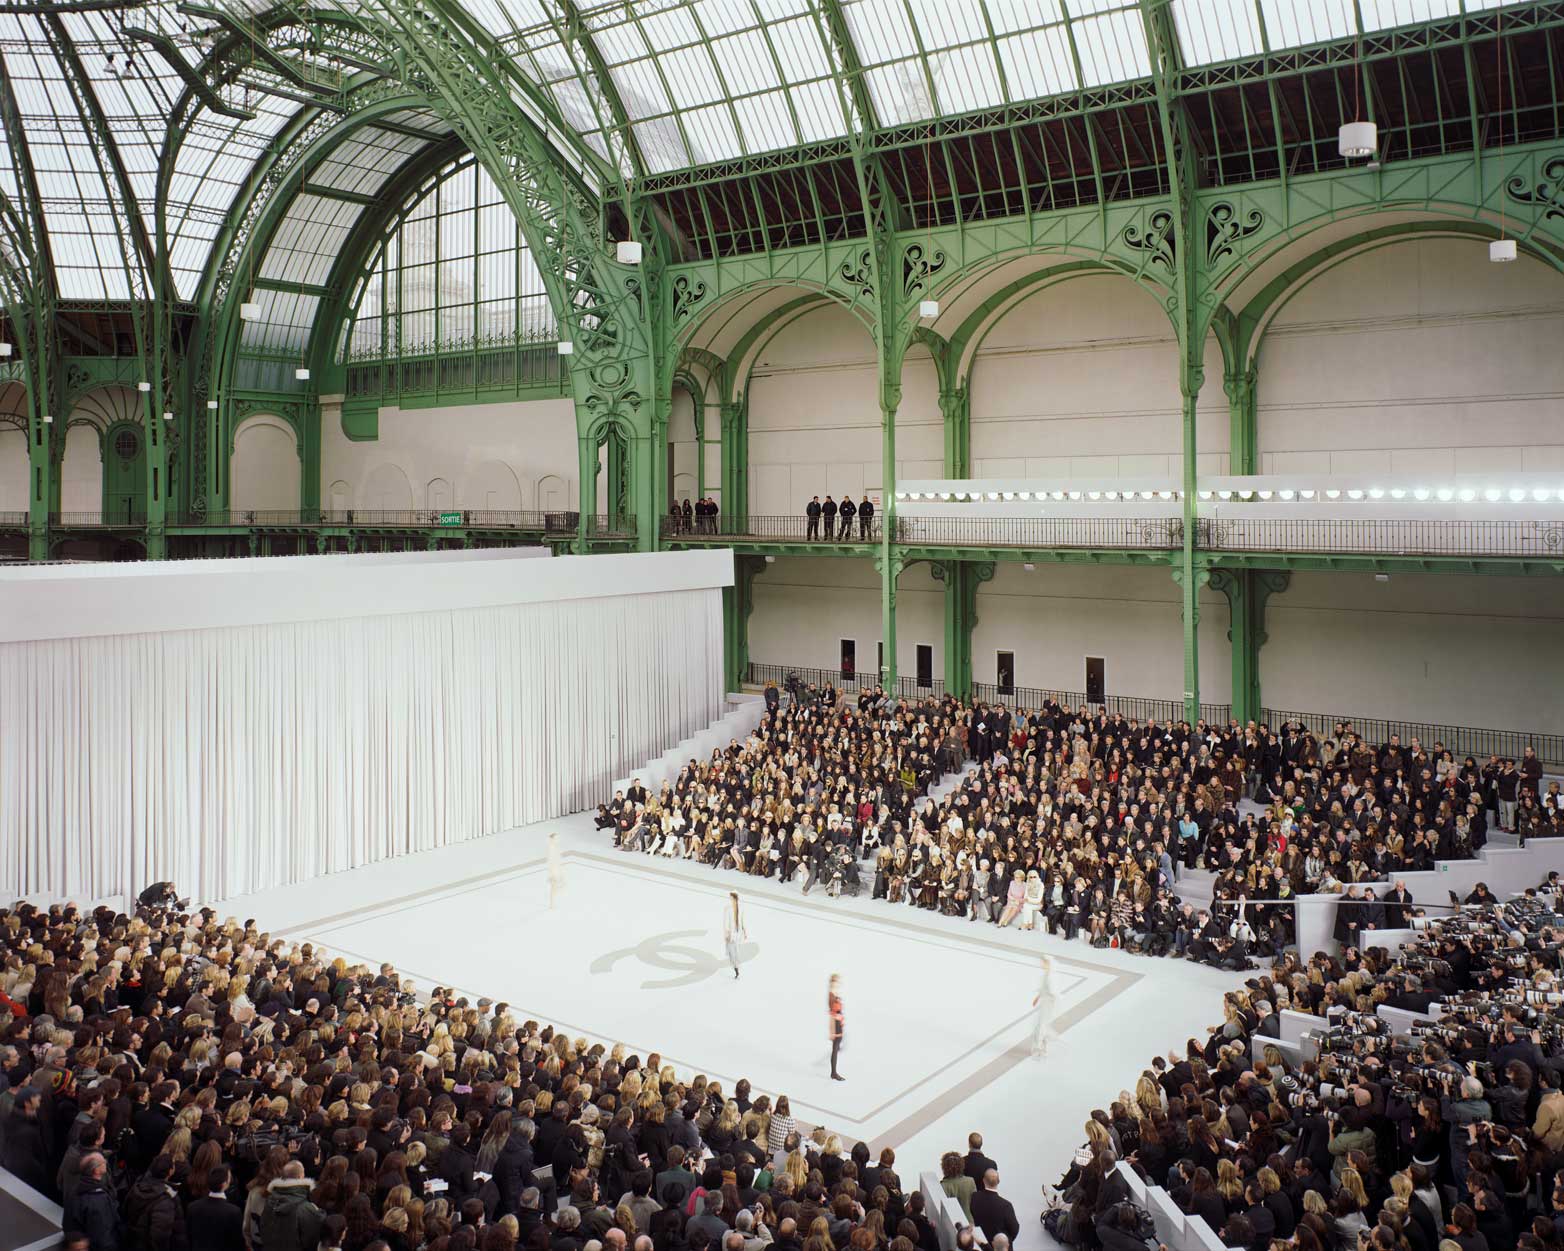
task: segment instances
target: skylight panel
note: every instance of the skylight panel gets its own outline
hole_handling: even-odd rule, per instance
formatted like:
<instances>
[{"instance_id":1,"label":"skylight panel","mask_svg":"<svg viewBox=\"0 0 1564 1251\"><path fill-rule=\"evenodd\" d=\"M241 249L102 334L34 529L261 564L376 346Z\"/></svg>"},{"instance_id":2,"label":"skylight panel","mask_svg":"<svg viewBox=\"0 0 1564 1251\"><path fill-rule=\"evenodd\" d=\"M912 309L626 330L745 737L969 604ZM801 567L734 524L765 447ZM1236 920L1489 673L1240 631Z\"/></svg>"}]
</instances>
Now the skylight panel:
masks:
<instances>
[{"instance_id":1,"label":"skylight panel","mask_svg":"<svg viewBox=\"0 0 1564 1251\"><path fill-rule=\"evenodd\" d=\"M878 65L918 55L919 48L904 0L842 0L842 6L852 39L862 63L866 65Z\"/></svg>"},{"instance_id":2,"label":"skylight panel","mask_svg":"<svg viewBox=\"0 0 1564 1251\"><path fill-rule=\"evenodd\" d=\"M715 40L713 44L713 55L721 62L723 76L734 95L775 89L781 85L776 63L764 34L758 31L751 31Z\"/></svg>"},{"instance_id":3,"label":"skylight panel","mask_svg":"<svg viewBox=\"0 0 1564 1251\"><path fill-rule=\"evenodd\" d=\"M999 40L999 49L1009 89L1014 100L1037 99L1076 90L1079 86L1065 29L1059 26L1027 34L1008 37Z\"/></svg>"},{"instance_id":4,"label":"skylight panel","mask_svg":"<svg viewBox=\"0 0 1564 1251\"><path fill-rule=\"evenodd\" d=\"M750 153L766 152L797 145L798 139L786 97L779 91L737 99L734 105L746 151Z\"/></svg>"},{"instance_id":5,"label":"skylight panel","mask_svg":"<svg viewBox=\"0 0 1564 1251\"><path fill-rule=\"evenodd\" d=\"M797 115L801 142L810 143L839 138L847 134L847 125L837 84L833 81L819 81L792 87L789 92Z\"/></svg>"},{"instance_id":6,"label":"skylight panel","mask_svg":"<svg viewBox=\"0 0 1564 1251\"><path fill-rule=\"evenodd\" d=\"M1201 65L1258 55L1263 48L1254 0L1175 0L1173 10L1175 28L1185 64Z\"/></svg>"},{"instance_id":7,"label":"skylight panel","mask_svg":"<svg viewBox=\"0 0 1564 1251\"><path fill-rule=\"evenodd\" d=\"M1146 77L1151 73L1143 23L1138 12L1119 11L1085 19L1073 20L1071 26L1081 61L1082 86L1088 87Z\"/></svg>"},{"instance_id":8,"label":"skylight panel","mask_svg":"<svg viewBox=\"0 0 1564 1251\"><path fill-rule=\"evenodd\" d=\"M1302 46L1355 35L1357 27L1351 0L1261 0L1267 35L1272 49Z\"/></svg>"}]
</instances>

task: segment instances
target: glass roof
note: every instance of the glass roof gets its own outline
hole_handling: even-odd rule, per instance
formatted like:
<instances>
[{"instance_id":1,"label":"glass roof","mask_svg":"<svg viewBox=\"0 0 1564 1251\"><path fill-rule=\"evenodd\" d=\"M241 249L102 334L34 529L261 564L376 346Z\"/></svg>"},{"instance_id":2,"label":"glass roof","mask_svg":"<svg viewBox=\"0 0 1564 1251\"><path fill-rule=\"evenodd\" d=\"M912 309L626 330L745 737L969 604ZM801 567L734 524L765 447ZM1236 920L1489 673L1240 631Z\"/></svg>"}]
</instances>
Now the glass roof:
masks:
<instances>
[{"instance_id":1,"label":"glass roof","mask_svg":"<svg viewBox=\"0 0 1564 1251\"><path fill-rule=\"evenodd\" d=\"M121 200L111 162L96 148L64 63L50 44L44 17L0 11L0 57L15 93L28 149L36 172L62 299L99 301L127 298L141 281L132 281L126 265L137 266L133 244L115 210ZM184 79L161 54L123 34L127 22L169 37L188 66L203 55L186 23L171 6L156 5L117 14L109 11L61 12L56 16L76 53L125 170L148 237L154 235L159 155L164 149L168 119L186 89ZM247 121L201 109L183 130L167 193L170 260L179 297L191 297L221 224L254 161L299 105L236 86L225 89L230 105L256 113ZM17 194L15 156L9 153L0 164L0 180L8 194Z\"/></svg>"},{"instance_id":2,"label":"glass roof","mask_svg":"<svg viewBox=\"0 0 1564 1251\"><path fill-rule=\"evenodd\" d=\"M1174 19L1186 65L1199 65L1253 56L1265 51L1304 46L1399 27L1435 21L1523 2L1519 0L1355 0L1341 0L1172 0ZM1359 13L1362 21L1361 32L1356 21Z\"/></svg>"},{"instance_id":3,"label":"glass roof","mask_svg":"<svg viewBox=\"0 0 1564 1251\"><path fill-rule=\"evenodd\" d=\"M518 71L512 94L577 168L584 148L626 175L661 173L779 151L846 136L856 111L850 96L861 86L875 128L903 126L1146 77L1151 69L1138 0L575 0L451 0L498 39ZM121 301L139 291L134 233L155 237L159 158L170 141L167 121L207 54L211 39L173 3L41 15L0 8L0 62L15 94L42 199L62 298ZM177 154L166 187L166 230L177 296L193 298L226 217L256 162L303 105L268 87L293 88L257 62L215 88L229 107L255 114L243 119L203 106L172 136ZM1387 28L1441 19L1524 0L1171 0L1174 25L1186 65L1200 65ZM307 285L322 284L330 255L358 217L333 199L307 196L290 215L292 233L267 257L265 278ZM421 141L378 131L310 175L311 183L369 194ZM112 164L95 144L67 66L47 35L56 20L75 51L128 177L142 220L125 222ZM19 195L17 153L0 150L0 190ZM275 0L218 0L247 23ZM282 40L272 46L323 73L317 54ZM126 26L141 26L164 38L163 52L126 34ZM858 65L861 83L842 82L836 66ZM851 47L833 46L838 14ZM325 0L351 10L360 0Z\"/></svg>"}]
</instances>

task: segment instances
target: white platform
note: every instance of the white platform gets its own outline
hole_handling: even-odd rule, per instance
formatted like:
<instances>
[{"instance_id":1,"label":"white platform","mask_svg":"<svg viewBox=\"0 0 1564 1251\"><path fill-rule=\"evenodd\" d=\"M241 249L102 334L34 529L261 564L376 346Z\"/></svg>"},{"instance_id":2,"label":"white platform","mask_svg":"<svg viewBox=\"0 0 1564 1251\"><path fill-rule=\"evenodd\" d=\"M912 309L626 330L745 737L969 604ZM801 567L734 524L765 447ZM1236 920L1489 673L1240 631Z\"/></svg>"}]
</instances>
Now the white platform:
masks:
<instances>
[{"instance_id":1,"label":"white platform","mask_svg":"<svg viewBox=\"0 0 1564 1251\"><path fill-rule=\"evenodd\" d=\"M729 1085L747 1075L757 1091L788 1094L798 1119L894 1148L906 1184L979 1129L1022 1221L1021 1248L1042 1247L1039 1186L1059 1179L1079 1141L1087 1114L1127 1089L1150 1059L1221 1019L1220 995L1240 977L1180 962L1132 956L867 900L828 897L697 865L619 852L582 815L225 902L218 910L255 919L272 933L368 962L391 961L426 988L438 983L511 1002L521 1013L593 1038L661 1052L687 1077L701 1071ZM1061 1036L1046 1062L1029 1060L1031 1005L1043 950L1055 953ZM826 979L832 971L845 976L848 1039L841 1065L846 1083L829 1081L824 1018ZM728 889L742 891L750 936L737 982L721 954L721 910ZM558 912L547 912L543 867L545 834L557 828L566 849L567 886Z\"/></svg>"}]
</instances>

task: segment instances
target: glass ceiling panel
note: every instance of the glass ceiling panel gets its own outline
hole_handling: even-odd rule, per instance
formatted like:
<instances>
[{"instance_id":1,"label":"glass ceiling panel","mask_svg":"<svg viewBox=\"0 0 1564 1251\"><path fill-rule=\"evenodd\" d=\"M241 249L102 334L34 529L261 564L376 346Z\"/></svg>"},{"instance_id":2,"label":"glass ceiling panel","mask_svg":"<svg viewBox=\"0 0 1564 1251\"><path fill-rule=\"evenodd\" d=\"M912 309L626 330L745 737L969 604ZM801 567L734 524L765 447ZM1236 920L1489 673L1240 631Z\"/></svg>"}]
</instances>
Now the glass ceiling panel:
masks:
<instances>
[{"instance_id":1,"label":"glass ceiling panel","mask_svg":"<svg viewBox=\"0 0 1564 1251\"><path fill-rule=\"evenodd\" d=\"M1352 0L1172 0L1173 14L1185 64L1200 65L1257 55L1268 48L1277 50L1350 37L1359 32ZM1452 18L1466 12L1487 10L1526 0L1357 0L1364 33Z\"/></svg>"}]
</instances>

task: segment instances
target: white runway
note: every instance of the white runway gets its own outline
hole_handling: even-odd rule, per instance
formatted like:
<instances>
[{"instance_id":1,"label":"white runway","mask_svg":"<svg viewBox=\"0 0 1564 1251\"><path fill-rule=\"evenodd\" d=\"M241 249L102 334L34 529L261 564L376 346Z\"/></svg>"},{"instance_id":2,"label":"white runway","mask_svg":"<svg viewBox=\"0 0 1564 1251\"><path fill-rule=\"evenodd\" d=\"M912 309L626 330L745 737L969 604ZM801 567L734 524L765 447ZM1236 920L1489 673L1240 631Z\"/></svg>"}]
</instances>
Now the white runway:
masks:
<instances>
[{"instance_id":1,"label":"white runway","mask_svg":"<svg viewBox=\"0 0 1564 1251\"><path fill-rule=\"evenodd\" d=\"M691 864L620 852L582 816L226 902L220 907L290 939L315 941L350 959L392 963L427 989L436 983L510 1002L517 1012L591 1038L660 1053L686 1076L702 1071L726 1084L748 1076L757 1091L789 1095L797 1118L879 1146L893 1145L905 1184L979 1129L1022 1221L1022 1248L1043 1246L1037 1188L1060 1175L1081 1138L1085 1115L1130 1085L1149 1058L1220 1020L1220 993L1241 978L1180 962L1131 956L863 899L838 899ZM1059 1039L1043 1062L1029 1059L1039 953L1054 953ZM839 1083L830 1082L825 1023L826 981L833 971L844 977L847 1029ZM740 889L749 936L735 980L722 949L722 906L729 889ZM545 833L560 831L568 882L556 911L547 910Z\"/></svg>"}]
</instances>

